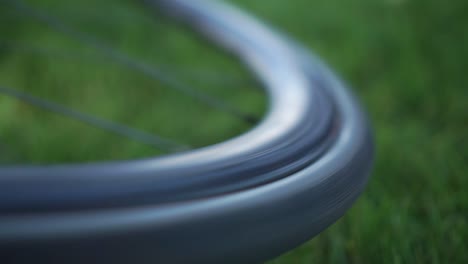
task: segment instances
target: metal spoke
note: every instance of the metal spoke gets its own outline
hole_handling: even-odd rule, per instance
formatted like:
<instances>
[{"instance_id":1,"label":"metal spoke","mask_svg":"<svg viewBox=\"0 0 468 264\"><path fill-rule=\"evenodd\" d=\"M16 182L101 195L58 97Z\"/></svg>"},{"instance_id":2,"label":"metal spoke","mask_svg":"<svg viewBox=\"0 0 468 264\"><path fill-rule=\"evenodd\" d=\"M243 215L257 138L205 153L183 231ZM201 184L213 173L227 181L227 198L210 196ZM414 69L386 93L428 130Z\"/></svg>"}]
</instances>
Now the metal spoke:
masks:
<instances>
[{"instance_id":1,"label":"metal spoke","mask_svg":"<svg viewBox=\"0 0 468 264\"><path fill-rule=\"evenodd\" d=\"M203 81L204 83L217 84L223 84L223 88L227 87L246 88L252 89L252 91L258 92L262 89L257 87L253 81L247 78L238 77L233 74L218 74L207 68L187 67L181 67L170 64L162 65L157 66L165 72L177 72L177 76L181 76L182 79L194 81ZM67 59L82 60L94 63L107 63L107 61L103 61L99 53L78 52L56 47L55 48L38 46L16 41L4 40L0 40L0 49L3 49L14 52L35 54L49 58L58 59Z\"/></svg>"},{"instance_id":2,"label":"metal spoke","mask_svg":"<svg viewBox=\"0 0 468 264\"><path fill-rule=\"evenodd\" d=\"M39 98L24 92L0 86L0 93L10 97L15 98L31 105L59 114L82 122L92 126L139 142L167 152L178 152L190 149L189 146L161 137L118 123L92 116L66 107L57 103Z\"/></svg>"},{"instance_id":3,"label":"metal spoke","mask_svg":"<svg viewBox=\"0 0 468 264\"><path fill-rule=\"evenodd\" d=\"M78 31L69 26L57 18L45 13L44 11L36 9L28 5L24 2L20 0L9 0L17 10L33 18L46 24L53 29L66 35L76 40L92 47L115 61L144 74L155 80L157 80L205 104L222 111L230 114L248 123L255 124L260 120L258 118L235 107L215 97L194 89L168 73L163 71L143 62L137 60L126 55L88 35Z\"/></svg>"}]
</instances>

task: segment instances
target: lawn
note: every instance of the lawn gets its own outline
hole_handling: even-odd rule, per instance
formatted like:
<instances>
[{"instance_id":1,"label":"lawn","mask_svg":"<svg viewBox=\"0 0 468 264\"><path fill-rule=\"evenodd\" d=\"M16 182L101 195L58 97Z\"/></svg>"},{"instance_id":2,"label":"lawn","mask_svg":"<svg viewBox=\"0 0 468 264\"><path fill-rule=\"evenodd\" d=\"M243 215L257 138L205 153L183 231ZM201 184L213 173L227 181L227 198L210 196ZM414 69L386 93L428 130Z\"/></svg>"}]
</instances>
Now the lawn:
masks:
<instances>
[{"instance_id":1,"label":"lawn","mask_svg":"<svg viewBox=\"0 0 468 264\"><path fill-rule=\"evenodd\" d=\"M377 159L371 180L365 192L352 209L338 222L308 243L276 259L270 263L468 263L468 172L468 74L468 2L464 0L439 1L435 0L324 0L258 1L234 0L235 3L297 39L319 55L346 80L359 96L369 113L375 132L377 151ZM0 85L29 92L39 97L60 102L74 109L176 140L194 147L212 144L246 131L250 125L222 111L216 111L148 75L114 62L109 56L52 29L23 12L14 11L6 0L0 3ZM36 5L47 9L78 30L97 37L104 43L188 84L198 91L203 91L222 99L240 111L262 116L267 103L257 84L237 62L207 46L205 42L183 29L176 30L159 16L153 17L130 1L120 0L109 7L108 1L81 1L71 6L68 1L48 0L29 0ZM46 163L134 158L160 154L164 152L57 115L49 113L0 94L0 163L14 163L19 162ZM99 10L106 10L104 17Z\"/></svg>"}]
</instances>

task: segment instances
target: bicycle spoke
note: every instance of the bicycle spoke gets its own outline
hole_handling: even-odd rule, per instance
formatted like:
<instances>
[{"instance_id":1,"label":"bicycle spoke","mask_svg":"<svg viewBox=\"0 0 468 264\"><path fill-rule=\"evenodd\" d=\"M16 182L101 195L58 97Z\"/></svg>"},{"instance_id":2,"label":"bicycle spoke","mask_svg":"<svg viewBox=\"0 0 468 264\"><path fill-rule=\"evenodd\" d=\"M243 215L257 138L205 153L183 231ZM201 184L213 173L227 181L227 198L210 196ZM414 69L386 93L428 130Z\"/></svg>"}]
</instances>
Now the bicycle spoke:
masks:
<instances>
[{"instance_id":1,"label":"bicycle spoke","mask_svg":"<svg viewBox=\"0 0 468 264\"><path fill-rule=\"evenodd\" d=\"M15 98L31 105L77 120L92 126L139 142L167 152L178 152L191 149L189 146L158 136L118 123L96 117L71 109L59 104L36 97L27 93L1 86L0 87L0 93L10 97Z\"/></svg>"},{"instance_id":2,"label":"bicycle spoke","mask_svg":"<svg viewBox=\"0 0 468 264\"><path fill-rule=\"evenodd\" d=\"M115 61L141 73L146 75L151 78L159 81L209 106L229 114L240 119L247 123L252 124L258 123L259 119L251 114L245 113L241 110L217 98L197 90L188 85L166 72L143 62L130 57L88 35L78 31L69 26L57 18L45 13L45 12L32 7L20 0L9 0L17 10L47 25L56 31L87 45L92 47Z\"/></svg>"},{"instance_id":3,"label":"bicycle spoke","mask_svg":"<svg viewBox=\"0 0 468 264\"><path fill-rule=\"evenodd\" d=\"M210 69L204 68L182 67L170 64L165 64L164 66L158 65L158 67L166 72L177 72L178 76L185 80L203 81L204 83L215 84L223 84L223 87L250 88L254 91L261 91L261 89L255 85L254 81L243 78L237 77L233 74L227 74L225 73L221 75L215 73ZM13 41L0 40L0 48L9 51L21 53L37 54L49 58L59 59L82 60L94 63L107 63L103 61L99 53L75 52L70 50L64 49L45 47L27 44L21 42Z\"/></svg>"}]
</instances>

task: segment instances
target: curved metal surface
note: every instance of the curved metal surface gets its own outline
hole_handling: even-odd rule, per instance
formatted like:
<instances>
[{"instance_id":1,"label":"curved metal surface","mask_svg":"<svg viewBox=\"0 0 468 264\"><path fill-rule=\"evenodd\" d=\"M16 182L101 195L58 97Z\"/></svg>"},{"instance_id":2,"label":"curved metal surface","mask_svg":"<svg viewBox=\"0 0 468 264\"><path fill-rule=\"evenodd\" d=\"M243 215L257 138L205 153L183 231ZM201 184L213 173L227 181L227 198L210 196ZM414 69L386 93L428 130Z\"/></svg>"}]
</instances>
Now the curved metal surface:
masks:
<instances>
[{"instance_id":1,"label":"curved metal surface","mask_svg":"<svg viewBox=\"0 0 468 264\"><path fill-rule=\"evenodd\" d=\"M200 196L200 186L216 186L226 190L233 191L268 182L289 174L271 165L288 163L292 166L290 172L301 168L290 162L294 156L302 152L301 156L305 156L307 152L315 152L328 136L332 120L331 114L332 110L331 104L320 89L310 89L308 81L299 70L292 51L281 39L260 24L236 10L214 1L152 1L162 5L167 9L183 13L183 18L234 52L246 62L265 84L270 97L270 111L266 118L255 128L244 135L224 143L197 150L176 155L135 161L84 165L50 166L45 167L29 166L0 168L0 209L7 210L42 210L46 208L64 208L96 206L109 206L114 203L129 202L139 196L153 203L178 200L178 194L185 193L184 198L195 198ZM308 162L312 161L317 154L311 153ZM261 168L257 164L266 160L266 164ZM126 176L132 175L131 182ZM212 191L208 194L220 193ZM61 188L52 188L57 185Z\"/></svg>"},{"instance_id":2,"label":"curved metal surface","mask_svg":"<svg viewBox=\"0 0 468 264\"><path fill-rule=\"evenodd\" d=\"M270 97L271 105L269 114L258 126L248 133L224 143L191 152L153 159L115 163L45 167L0 167L0 249L17 261L45 260L50 263L110 262L121 263L161 263L254 262L266 260L294 247L317 234L343 215L364 188L372 161L373 151L372 140L366 119L358 104L342 83L319 61L251 17L232 7L216 1L202 0L147 0L148 4L160 7L185 20L217 42L240 57L263 81Z\"/></svg>"}]
</instances>

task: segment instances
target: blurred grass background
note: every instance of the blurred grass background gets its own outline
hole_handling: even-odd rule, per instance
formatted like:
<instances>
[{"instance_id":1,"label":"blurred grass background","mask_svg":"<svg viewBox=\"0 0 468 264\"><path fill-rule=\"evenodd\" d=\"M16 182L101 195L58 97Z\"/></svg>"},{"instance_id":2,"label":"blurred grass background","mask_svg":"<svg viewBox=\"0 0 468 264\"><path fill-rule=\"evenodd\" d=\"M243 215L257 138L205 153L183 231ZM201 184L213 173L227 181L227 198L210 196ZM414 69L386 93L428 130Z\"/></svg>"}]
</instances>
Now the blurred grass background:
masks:
<instances>
[{"instance_id":1,"label":"blurred grass background","mask_svg":"<svg viewBox=\"0 0 468 264\"><path fill-rule=\"evenodd\" d=\"M328 62L355 90L370 113L376 134L377 158L373 176L364 194L346 216L313 240L270 263L468 263L468 167L468 84L467 80L468 58L468 2L464 0L441 1L433 0L326 0L258 1L236 0L234 2L307 45ZM141 74L112 63L94 51L2 6L0 12L0 84L28 91L42 97L57 100L74 108L198 146L221 141L245 131L249 126L225 114L202 105ZM29 1L47 9L81 30L97 35L105 42L132 56L169 70L198 89L212 93L249 112L261 115L266 107L262 93L252 87L255 83L239 65L207 47L203 41L184 31L175 31L162 20L140 15L145 12L129 1L119 0L109 7L107 1L83 1L71 4L66 1ZM131 158L157 154L157 151L66 119L47 113L0 95L0 155L3 162L26 160L33 162L55 162ZM101 8L110 8L102 15Z\"/></svg>"}]
</instances>

